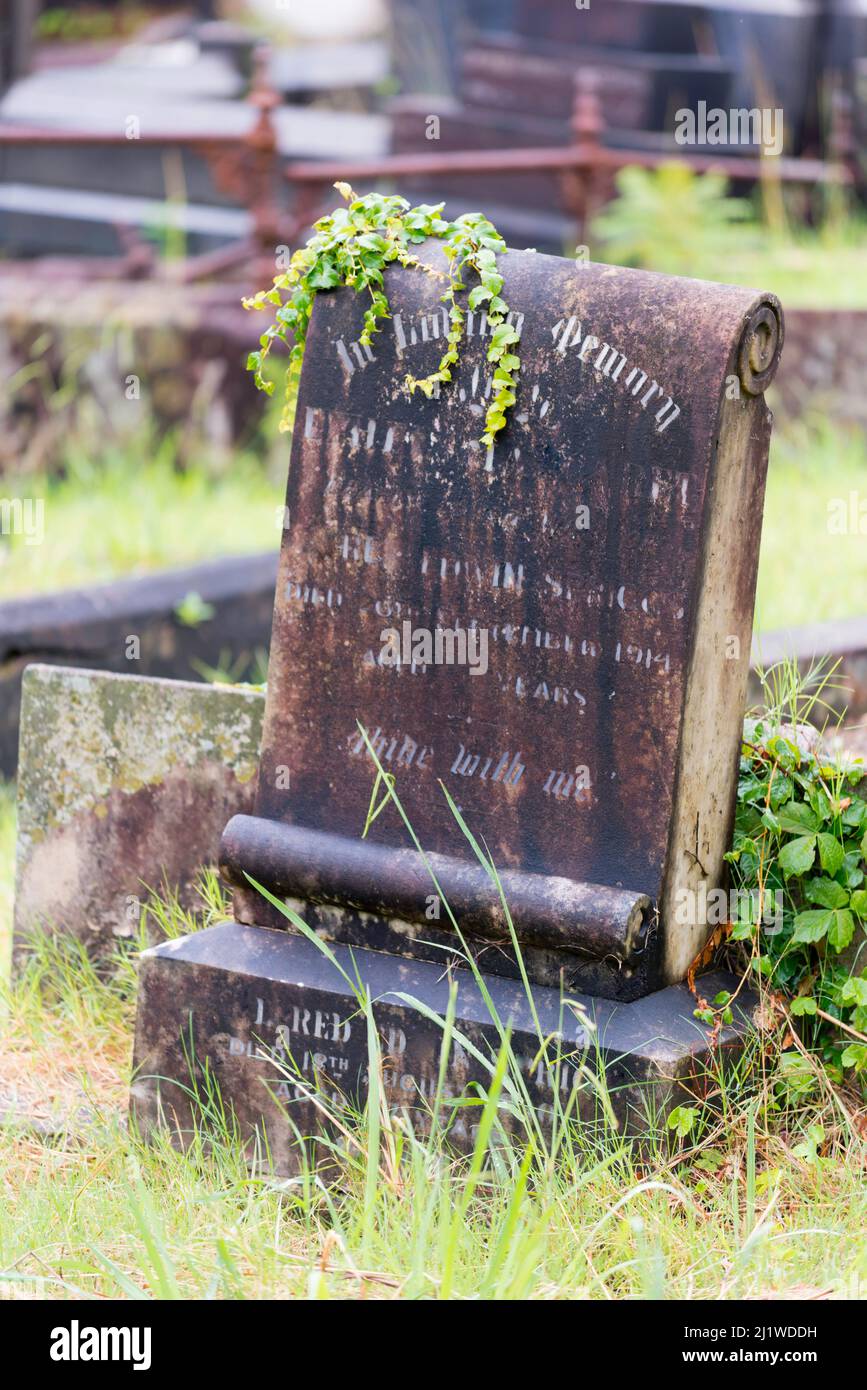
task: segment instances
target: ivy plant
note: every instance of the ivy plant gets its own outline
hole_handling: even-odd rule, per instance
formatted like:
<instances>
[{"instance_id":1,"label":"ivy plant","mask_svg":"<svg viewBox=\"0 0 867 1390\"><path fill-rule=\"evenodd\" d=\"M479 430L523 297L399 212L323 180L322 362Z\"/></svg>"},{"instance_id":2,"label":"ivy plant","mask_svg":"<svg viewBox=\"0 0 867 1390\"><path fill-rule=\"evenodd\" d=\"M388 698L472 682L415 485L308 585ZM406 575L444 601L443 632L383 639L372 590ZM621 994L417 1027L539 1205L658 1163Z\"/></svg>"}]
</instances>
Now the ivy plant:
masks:
<instances>
[{"instance_id":1,"label":"ivy plant","mask_svg":"<svg viewBox=\"0 0 867 1390\"><path fill-rule=\"evenodd\" d=\"M384 281L384 270L393 263L441 278L445 286L440 298L447 308L449 329L443 354L436 370L422 379L407 374L404 385L410 393L420 389L428 398L451 381L460 356L468 310L485 310L491 334L487 354L494 379L481 444L492 447L515 403L520 360L516 350L520 334L506 321L510 309L502 295L503 283L496 258L506 245L490 221L480 213L465 214L450 222L442 216L444 204L412 206L401 196L373 193L357 197L349 185L340 182L335 186L347 204L319 219L307 244L293 253L288 268L274 277L273 286L243 301L246 308L272 312L273 320L260 337L260 349L250 353L247 364L259 388L271 395L275 384L263 374L264 363L276 341L289 347L285 402L280 428L291 431L307 331L316 294L347 285L363 296L366 305L360 343L369 346L390 312ZM420 260L413 248L430 237L441 241L448 271L435 270Z\"/></svg>"},{"instance_id":2,"label":"ivy plant","mask_svg":"<svg viewBox=\"0 0 867 1390\"><path fill-rule=\"evenodd\" d=\"M733 848L727 856L742 906L729 938L748 945L751 965L781 996L805 1043L819 1053L836 1081L850 1075L867 1082L867 952L858 952L867 939L867 802L858 789L865 776L864 767L837 764L804 747L792 727L748 719L744 727ZM769 900L779 908L773 915L766 910Z\"/></svg>"}]
</instances>

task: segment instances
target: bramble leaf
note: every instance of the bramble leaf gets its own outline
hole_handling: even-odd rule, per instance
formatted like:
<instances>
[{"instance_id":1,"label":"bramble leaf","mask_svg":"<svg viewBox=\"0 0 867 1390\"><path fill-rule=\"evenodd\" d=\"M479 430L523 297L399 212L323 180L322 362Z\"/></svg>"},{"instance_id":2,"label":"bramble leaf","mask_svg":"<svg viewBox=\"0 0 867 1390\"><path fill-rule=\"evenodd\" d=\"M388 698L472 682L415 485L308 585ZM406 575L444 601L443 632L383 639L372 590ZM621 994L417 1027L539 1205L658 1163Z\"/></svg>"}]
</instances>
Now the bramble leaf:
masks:
<instances>
[{"instance_id":1,"label":"bramble leaf","mask_svg":"<svg viewBox=\"0 0 867 1390\"><path fill-rule=\"evenodd\" d=\"M843 864L844 852L842 844L832 835L822 831L817 838L820 860L823 870L832 877L838 873Z\"/></svg>"},{"instance_id":2,"label":"bramble leaf","mask_svg":"<svg viewBox=\"0 0 867 1390\"><path fill-rule=\"evenodd\" d=\"M850 901L850 907L857 915L860 919L867 920L867 890L863 889L858 889L851 894Z\"/></svg>"},{"instance_id":3,"label":"bramble leaf","mask_svg":"<svg viewBox=\"0 0 867 1390\"><path fill-rule=\"evenodd\" d=\"M849 903L849 894L846 889L833 879L825 878L813 878L806 883L805 890L805 895L810 902L830 908L837 908L846 907Z\"/></svg>"},{"instance_id":4,"label":"bramble leaf","mask_svg":"<svg viewBox=\"0 0 867 1390\"><path fill-rule=\"evenodd\" d=\"M802 835L806 832L816 832L819 828L819 819L815 812L802 802L792 802L780 808L778 818L782 831L786 833Z\"/></svg>"},{"instance_id":5,"label":"bramble leaf","mask_svg":"<svg viewBox=\"0 0 867 1390\"><path fill-rule=\"evenodd\" d=\"M779 863L786 877L805 874L812 866L815 858L816 846L815 836L808 836L789 841L784 844L779 855Z\"/></svg>"},{"instance_id":6,"label":"bramble leaf","mask_svg":"<svg viewBox=\"0 0 867 1390\"><path fill-rule=\"evenodd\" d=\"M793 941L809 943L815 943L827 937L833 914L832 910L808 910L800 913L795 917L794 924Z\"/></svg>"},{"instance_id":7,"label":"bramble leaf","mask_svg":"<svg viewBox=\"0 0 867 1390\"><path fill-rule=\"evenodd\" d=\"M863 1071L867 1066L867 1045L860 1043L852 1043L844 1050L841 1057L841 1062L844 1068L853 1068L858 1072Z\"/></svg>"},{"instance_id":8,"label":"bramble leaf","mask_svg":"<svg viewBox=\"0 0 867 1390\"><path fill-rule=\"evenodd\" d=\"M833 919L828 931L828 940L833 949L838 953L844 950L850 943L854 935L855 925L852 913L847 909L837 909L832 912Z\"/></svg>"}]
</instances>

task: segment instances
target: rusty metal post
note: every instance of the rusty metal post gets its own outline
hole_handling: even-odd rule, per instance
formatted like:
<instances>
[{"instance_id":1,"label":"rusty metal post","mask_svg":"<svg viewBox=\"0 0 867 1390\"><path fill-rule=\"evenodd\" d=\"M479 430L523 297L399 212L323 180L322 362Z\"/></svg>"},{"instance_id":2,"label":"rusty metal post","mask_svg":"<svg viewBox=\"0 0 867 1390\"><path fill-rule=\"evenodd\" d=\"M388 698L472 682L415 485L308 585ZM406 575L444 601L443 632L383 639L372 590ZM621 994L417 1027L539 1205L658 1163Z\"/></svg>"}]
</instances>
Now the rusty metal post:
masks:
<instances>
[{"instance_id":1,"label":"rusty metal post","mask_svg":"<svg viewBox=\"0 0 867 1390\"><path fill-rule=\"evenodd\" d=\"M282 215L276 200L279 172L278 138L273 116L274 109L280 105L280 97L270 81L268 69L270 50L263 44L255 51L253 77L249 100L257 114L255 122L245 141L250 158L250 189L248 205L252 213L254 226L253 236L263 262L267 262L273 275L276 248L280 240L280 227Z\"/></svg>"},{"instance_id":2,"label":"rusty metal post","mask_svg":"<svg viewBox=\"0 0 867 1390\"><path fill-rule=\"evenodd\" d=\"M564 199L576 217L576 239L579 244L587 244L588 226L597 203L596 195L601 162L602 138L604 123L595 76L591 69L581 68L576 74L573 111L571 125L575 163L574 168L566 171L562 178Z\"/></svg>"}]
</instances>

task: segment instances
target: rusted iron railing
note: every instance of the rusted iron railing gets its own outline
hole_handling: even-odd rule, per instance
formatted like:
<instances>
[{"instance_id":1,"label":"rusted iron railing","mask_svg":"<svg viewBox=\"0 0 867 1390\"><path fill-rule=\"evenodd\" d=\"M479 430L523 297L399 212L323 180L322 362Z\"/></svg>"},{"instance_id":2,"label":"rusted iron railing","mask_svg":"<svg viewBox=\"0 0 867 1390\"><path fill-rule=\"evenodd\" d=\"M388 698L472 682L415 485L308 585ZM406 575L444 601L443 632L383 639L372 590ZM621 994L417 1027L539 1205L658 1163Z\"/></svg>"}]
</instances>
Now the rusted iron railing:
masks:
<instances>
[{"instance_id":1,"label":"rusted iron railing","mask_svg":"<svg viewBox=\"0 0 867 1390\"><path fill-rule=\"evenodd\" d=\"M216 188L250 212L253 225L250 236L199 256L189 257L174 278L185 280L208 279L267 256L268 263L273 266L274 248L285 235L285 213L278 205L281 165L273 113L281 98L270 82L267 72L268 49L259 49L255 55L253 79L247 103L256 114L249 130L239 134L203 134L177 131L138 132L134 139L119 131L79 131L0 123L0 152L5 147L125 147L134 142L139 147L165 148L172 145L196 153L205 160ZM122 228L125 255L115 258L98 258L103 270L114 264L119 274L130 273L136 277L157 273L156 253L128 227ZM76 259L86 265L87 258Z\"/></svg>"},{"instance_id":2,"label":"rusted iron railing","mask_svg":"<svg viewBox=\"0 0 867 1390\"><path fill-rule=\"evenodd\" d=\"M268 274L278 245L295 243L325 207L332 184L342 180L358 185L409 179L430 179L434 188L438 180L494 174L506 180L523 174L545 172L558 176L563 204L575 220L578 240L583 241L589 217L607 194L616 171L630 165L654 169L676 157L669 151L652 152L605 145L605 128L592 71L578 70L569 144L561 146L384 155L370 160L282 161L272 112L281 102L267 75L267 50L257 52L249 103L257 114L249 130L242 134L142 133L135 138L138 145L165 147L168 143L196 152L207 161L215 186L251 213L252 229L249 237L186 260L173 276L188 281L213 278L242 266ZM678 153L676 158L698 173L720 173L733 180L758 181L764 178L789 184L850 186L855 182L844 140L830 140L840 156L831 161L807 158L728 156ZM118 132L83 132L0 124L0 146L118 146L128 144L128 136ZM157 270L155 255L126 228L126 254L114 261L119 273L154 274ZM280 181L288 183L293 194L289 208L280 205Z\"/></svg>"},{"instance_id":3,"label":"rusted iron railing","mask_svg":"<svg viewBox=\"0 0 867 1390\"><path fill-rule=\"evenodd\" d=\"M505 177L527 173L548 172L559 175L563 201L574 217L580 241L606 183L623 167L658 168L675 157L698 173L720 173L733 180L757 181L765 177L787 183L809 185L834 184L851 185L853 173L841 159L832 163L818 159L745 157L641 151L607 146L603 141L605 126L591 71L578 69L571 126L572 142L565 146L391 155L367 161L288 162L282 173L296 191L293 235L312 222L321 209L321 193L339 180L362 184L373 181L426 177L433 179L493 173Z\"/></svg>"}]
</instances>

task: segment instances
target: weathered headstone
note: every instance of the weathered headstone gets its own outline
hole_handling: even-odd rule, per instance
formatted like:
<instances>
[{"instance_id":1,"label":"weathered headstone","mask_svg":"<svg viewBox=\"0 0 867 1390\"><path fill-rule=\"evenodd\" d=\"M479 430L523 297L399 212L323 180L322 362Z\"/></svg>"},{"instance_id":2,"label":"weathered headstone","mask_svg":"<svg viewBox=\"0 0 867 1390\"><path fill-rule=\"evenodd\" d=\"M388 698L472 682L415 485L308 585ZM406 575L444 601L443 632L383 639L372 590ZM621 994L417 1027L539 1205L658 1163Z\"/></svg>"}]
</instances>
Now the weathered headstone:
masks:
<instances>
[{"instance_id":1,"label":"weathered headstone","mask_svg":"<svg viewBox=\"0 0 867 1390\"><path fill-rule=\"evenodd\" d=\"M18 792L18 828L14 932L16 949L23 950L34 932L50 931L77 938L94 959L110 955L120 939L135 935L148 890L161 891L167 884L185 908L201 907L195 888L203 867L216 865L221 831L229 816L252 808L265 697L257 690L31 664L24 672Z\"/></svg>"},{"instance_id":2,"label":"weathered headstone","mask_svg":"<svg viewBox=\"0 0 867 1390\"><path fill-rule=\"evenodd\" d=\"M459 948L442 899L453 909L475 957L533 1055L532 1035L501 899L448 806L440 781L498 868L539 1011L556 1019L561 994L638 1003L600 1006L608 1055L632 1054L630 1077L666 1076L668 1089L704 1046L682 978L708 935L699 904L721 882L732 819L771 415L762 398L783 346L778 302L745 290L511 251L501 259L512 323L520 332L521 377L515 414L493 452L477 443L490 390L485 313L468 313L466 353L451 388L429 401L404 394L404 373L422 376L437 364L445 328L437 277L400 271L388 281L393 317L371 351L359 345L363 307L351 293L319 297L311 324L293 444L256 812L230 821L221 848L224 872L236 887L236 923L147 955L142 968L135 1102L145 1126L168 1104L184 1129L182 1093L157 1077L185 1080L185 1026L245 1124L279 1128L264 1054L276 1045L344 1091L362 1090L367 1048L344 982L301 936L283 931L287 921L250 886L248 875L291 904L321 936L352 950L362 980L370 980L394 1056L390 1100L410 1105L436 1074L440 1034L435 1024L394 995L399 991L440 1006L442 968ZM376 768L370 748L395 786L427 860L418 853L393 802L363 835ZM471 974L461 970L460 1025L484 1031ZM301 1130L315 1119L295 1093Z\"/></svg>"}]
</instances>

